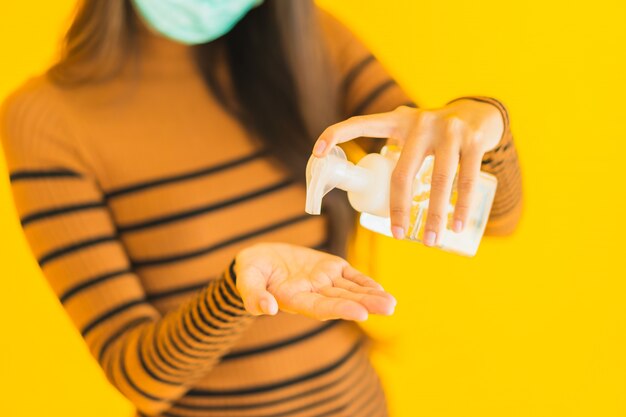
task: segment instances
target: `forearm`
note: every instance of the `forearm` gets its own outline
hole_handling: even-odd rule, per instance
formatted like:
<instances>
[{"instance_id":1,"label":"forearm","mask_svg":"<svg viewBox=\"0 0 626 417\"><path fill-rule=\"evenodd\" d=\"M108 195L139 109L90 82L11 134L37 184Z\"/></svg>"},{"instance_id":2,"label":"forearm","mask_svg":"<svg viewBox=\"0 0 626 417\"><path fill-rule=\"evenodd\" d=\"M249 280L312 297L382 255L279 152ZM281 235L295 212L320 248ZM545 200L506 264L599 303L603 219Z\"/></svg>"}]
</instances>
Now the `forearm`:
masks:
<instances>
[{"instance_id":1,"label":"forearm","mask_svg":"<svg viewBox=\"0 0 626 417\"><path fill-rule=\"evenodd\" d=\"M171 402L183 396L194 381L209 372L230 349L242 333L253 321L254 317L245 310L240 296L235 287L235 276L227 271L222 278L213 281L195 297L160 319L141 323L119 337L100 353L100 362L111 382L144 413L157 414L169 408Z\"/></svg>"}]
</instances>

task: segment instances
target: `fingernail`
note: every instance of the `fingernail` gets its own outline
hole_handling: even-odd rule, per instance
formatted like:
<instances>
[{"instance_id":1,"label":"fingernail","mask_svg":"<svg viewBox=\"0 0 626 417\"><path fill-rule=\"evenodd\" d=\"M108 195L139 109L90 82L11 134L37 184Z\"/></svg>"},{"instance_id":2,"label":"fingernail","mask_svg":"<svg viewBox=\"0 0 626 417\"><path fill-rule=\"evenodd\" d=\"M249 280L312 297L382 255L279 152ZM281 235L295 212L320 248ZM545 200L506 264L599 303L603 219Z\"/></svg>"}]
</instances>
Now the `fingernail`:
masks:
<instances>
[{"instance_id":1,"label":"fingernail","mask_svg":"<svg viewBox=\"0 0 626 417\"><path fill-rule=\"evenodd\" d=\"M395 312L395 308L397 304L397 302L395 298L393 298L392 303L389 308L387 312L386 313L387 315L391 315Z\"/></svg>"},{"instance_id":2,"label":"fingernail","mask_svg":"<svg viewBox=\"0 0 626 417\"><path fill-rule=\"evenodd\" d=\"M405 237L405 233L403 228L399 226L392 226L391 230L392 232L393 237L397 239L402 239Z\"/></svg>"},{"instance_id":3,"label":"fingernail","mask_svg":"<svg viewBox=\"0 0 626 417\"><path fill-rule=\"evenodd\" d=\"M314 147L313 153L317 155L318 155L322 154L326 147L326 142L321 141L321 142L316 143L316 144Z\"/></svg>"},{"instance_id":4,"label":"fingernail","mask_svg":"<svg viewBox=\"0 0 626 417\"><path fill-rule=\"evenodd\" d=\"M436 239L436 233L433 231L427 231L424 235L424 244L427 246L434 246Z\"/></svg>"},{"instance_id":5,"label":"fingernail","mask_svg":"<svg viewBox=\"0 0 626 417\"><path fill-rule=\"evenodd\" d=\"M266 299L261 299L259 303L260 309L261 309L263 313L267 314L270 313L268 307L268 303Z\"/></svg>"},{"instance_id":6,"label":"fingernail","mask_svg":"<svg viewBox=\"0 0 626 417\"><path fill-rule=\"evenodd\" d=\"M463 222L460 220L455 220L453 226L453 231L457 233L459 233L462 231L463 227Z\"/></svg>"},{"instance_id":7,"label":"fingernail","mask_svg":"<svg viewBox=\"0 0 626 417\"><path fill-rule=\"evenodd\" d=\"M268 308L270 316L271 315L276 315L278 312L279 307L278 306L276 302L271 302L269 308Z\"/></svg>"}]
</instances>

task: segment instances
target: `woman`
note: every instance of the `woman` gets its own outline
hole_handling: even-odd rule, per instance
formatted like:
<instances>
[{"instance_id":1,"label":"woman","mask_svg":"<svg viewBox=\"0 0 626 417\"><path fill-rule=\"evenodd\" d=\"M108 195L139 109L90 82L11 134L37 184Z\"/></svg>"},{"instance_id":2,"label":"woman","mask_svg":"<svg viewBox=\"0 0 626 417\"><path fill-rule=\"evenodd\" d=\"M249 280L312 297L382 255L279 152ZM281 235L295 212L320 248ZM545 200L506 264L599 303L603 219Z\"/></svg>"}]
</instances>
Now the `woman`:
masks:
<instances>
[{"instance_id":1,"label":"woman","mask_svg":"<svg viewBox=\"0 0 626 417\"><path fill-rule=\"evenodd\" d=\"M487 232L506 233L516 225L521 205L520 177L505 110L495 99L460 98L439 109L417 109L373 57L347 30L308 1L267 0L207 1L84 0L68 33L62 59L43 76L30 80L4 104L2 136L14 197L25 233L42 270L111 383L145 415L190 416L380 416L388 414L380 384L367 358L367 340L355 321L365 320L369 314L391 314L396 301L370 278L358 272L341 258L353 217L343 195L330 195L322 218L304 215L304 166L311 151L322 157L335 144L359 137L389 138L404 147L393 177L391 210L394 235L400 238L406 229L410 182L425 155L434 153L437 161L425 244L434 246L444 225L443 205L450 192L454 172L460 157L459 198L452 227L462 230L474 180L481 166L499 177L499 187ZM358 139L368 151L380 148L380 140Z\"/></svg>"}]
</instances>

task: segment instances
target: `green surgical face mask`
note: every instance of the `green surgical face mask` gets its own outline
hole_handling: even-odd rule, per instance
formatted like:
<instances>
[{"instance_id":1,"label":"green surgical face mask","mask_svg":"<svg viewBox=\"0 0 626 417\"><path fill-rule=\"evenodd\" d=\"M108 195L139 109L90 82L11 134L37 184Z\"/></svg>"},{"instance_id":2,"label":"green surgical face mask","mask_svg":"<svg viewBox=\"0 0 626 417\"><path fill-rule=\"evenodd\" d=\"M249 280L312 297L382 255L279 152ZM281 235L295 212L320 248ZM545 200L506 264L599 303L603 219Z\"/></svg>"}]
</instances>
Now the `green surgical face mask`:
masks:
<instances>
[{"instance_id":1,"label":"green surgical face mask","mask_svg":"<svg viewBox=\"0 0 626 417\"><path fill-rule=\"evenodd\" d=\"M136 9L147 24L157 32L173 40L190 45L209 42L222 36L231 30L250 10L263 2L263 0L133 0Z\"/></svg>"}]
</instances>

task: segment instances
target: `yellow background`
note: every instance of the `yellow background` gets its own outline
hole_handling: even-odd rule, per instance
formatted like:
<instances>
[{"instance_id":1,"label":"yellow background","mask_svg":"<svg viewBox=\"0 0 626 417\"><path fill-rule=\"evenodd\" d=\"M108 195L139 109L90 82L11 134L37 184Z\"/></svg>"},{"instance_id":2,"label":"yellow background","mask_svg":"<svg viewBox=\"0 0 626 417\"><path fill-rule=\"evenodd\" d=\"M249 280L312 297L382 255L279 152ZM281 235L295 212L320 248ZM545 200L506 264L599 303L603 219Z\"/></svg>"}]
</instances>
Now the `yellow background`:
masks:
<instances>
[{"instance_id":1,"label":"yellow background","mask_svg":"<svg viewBox=\"0 0 626 417\"><path fill-rule=\"evenodd\" d=\"M625 246L626 138L624 98L626 94L626 4L621 0L573 1L411 0L322 0L322 4L356 30L421 106L437 106L458 95L481 94L500 97L509 107L525 180L525 212L517 233L509 238L485 238L477 257L470 260L419 246L379 238L375 255L376 275L400 300L395 317L369 320L367 327L385 340L373 356L385 380L394 416L603 416L626 416L626 273ZM7 175L0 176L0 414L7 416L129 416L132 407L108 385L43 279L22 237L9 193ZM41 71L49 62L74 5L74 0L1 2L0 9L0 99L30 74Z\"/></svg>"}]
</instances>

